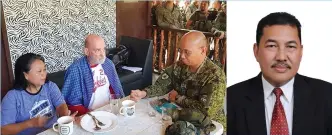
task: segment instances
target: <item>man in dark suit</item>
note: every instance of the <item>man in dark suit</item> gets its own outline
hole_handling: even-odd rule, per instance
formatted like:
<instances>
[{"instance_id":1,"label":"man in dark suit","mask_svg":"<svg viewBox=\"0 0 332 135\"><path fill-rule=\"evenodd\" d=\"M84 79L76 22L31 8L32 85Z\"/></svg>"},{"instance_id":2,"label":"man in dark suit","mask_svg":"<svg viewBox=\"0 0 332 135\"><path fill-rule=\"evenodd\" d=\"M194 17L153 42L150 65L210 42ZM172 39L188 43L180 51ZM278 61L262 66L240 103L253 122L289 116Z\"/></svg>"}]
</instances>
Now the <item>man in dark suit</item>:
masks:
<instances>
[{"instance_id":1,"label":"man in dark suit","mask_svg":"<svg viewBox=\"0 0 332 135\"><path fill-rule=\"evenodd\" d=\"M332 135L332 84L324 81L303 76L297 73L301 61L303 49L301 42L301 24L294 16L284 12L272 13L261 19L257 26L256 37L256 42L253 47L255 57L261 68L261 72L256 77L231 86L227 90L227 135Z\"/></svg>"}]
</instances>

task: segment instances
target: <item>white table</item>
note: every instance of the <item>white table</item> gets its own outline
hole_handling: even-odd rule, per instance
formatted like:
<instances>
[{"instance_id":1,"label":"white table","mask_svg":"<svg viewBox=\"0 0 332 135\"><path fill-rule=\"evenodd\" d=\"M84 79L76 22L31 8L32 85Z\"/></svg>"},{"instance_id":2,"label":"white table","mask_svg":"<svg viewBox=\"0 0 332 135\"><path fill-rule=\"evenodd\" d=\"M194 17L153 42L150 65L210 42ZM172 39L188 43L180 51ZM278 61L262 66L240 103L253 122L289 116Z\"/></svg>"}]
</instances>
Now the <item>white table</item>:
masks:
<instances>
[{"instance_id":1,"label":"white table","mask_svg":"<svg viewBox=\"0 0 332 135\"><path fill-rule=\"evenodd\" d=\"M165 123L164 125L160 123L161 117L161 116L158 112L156 117L149 117L148 115L147 100L145 99L141 99L136 105L136 116L132 118L125 118L124 116L118 115L118 124L115 128L110 131L106 133L100 134L94 134L97 135L164 135L166 127L170 124L171 124L171 121L167 122L163 122ZM79 125L78 124L74 124L74 131L73 135L93 135L93 133L91 133L85 130ZM213 122L216 126L217 127L215 131L211 132L211 135L221 135L223 132L223 128L221 124L214 121ZM58 135L58 133L51 128L47 130L37 135ZM110 105L107 105L96 110L100 111L110 111ZM124 123L126 123L126 127Z\"/></svg>"}]
</instances>

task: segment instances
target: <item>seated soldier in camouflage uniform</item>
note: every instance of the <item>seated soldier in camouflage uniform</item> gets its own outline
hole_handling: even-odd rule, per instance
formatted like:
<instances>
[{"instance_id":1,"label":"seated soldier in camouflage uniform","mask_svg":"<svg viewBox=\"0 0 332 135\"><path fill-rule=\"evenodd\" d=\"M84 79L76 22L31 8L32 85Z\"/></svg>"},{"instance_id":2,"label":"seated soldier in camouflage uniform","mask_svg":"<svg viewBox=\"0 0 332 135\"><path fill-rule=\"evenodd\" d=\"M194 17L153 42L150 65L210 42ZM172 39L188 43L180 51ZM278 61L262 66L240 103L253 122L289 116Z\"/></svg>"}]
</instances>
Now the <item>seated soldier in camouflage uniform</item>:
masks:
<instances>
[{"instance_id":1,"label":"seated soldier in camouflage uniform","mask_svg":"<svg viewBox=\"0 0 332 135\"><path fill-rule=\"evenodd\" d=\"M211 31L217 36L220 38L218 39L223 39L225 36L226 38L226 4L223 4L222 6L222 10L218 12L218 14L214 22L213 21L213 26ZM214 63L221 64L222 61L223 63L222 62L223 65L226 72L226 44L224 44L219 40L219 62L216 62ZM214 49L210 54L211 56L214 52Z\"/></svg>"},{"instance_id":2,"label":"seated soldier in camouflage uniform","mask_svg":"<svg viewBox=\"0 0 332 135\"><path fill-rule=\"evenodd\" d=\"M182 108L182 110L191 110L198 111L200 114L188 112L188 115L207 116L211 119L216 121L226 126L226 121L224 113L222 112L222 108L225 95L226 86L224 73L221 68L216 65L206 56L207 50L207 40L204 34L198 31L192 31L185 34L180 41L180 61L177 62L169 67L167 67L154 84L142 90L132 90L130 95L132 100L138 101L139 99L164 95L169 92L169 100L174 102ZM191 116L181 115L184 117L189 117Z\"/></svg>"}]
</instances>

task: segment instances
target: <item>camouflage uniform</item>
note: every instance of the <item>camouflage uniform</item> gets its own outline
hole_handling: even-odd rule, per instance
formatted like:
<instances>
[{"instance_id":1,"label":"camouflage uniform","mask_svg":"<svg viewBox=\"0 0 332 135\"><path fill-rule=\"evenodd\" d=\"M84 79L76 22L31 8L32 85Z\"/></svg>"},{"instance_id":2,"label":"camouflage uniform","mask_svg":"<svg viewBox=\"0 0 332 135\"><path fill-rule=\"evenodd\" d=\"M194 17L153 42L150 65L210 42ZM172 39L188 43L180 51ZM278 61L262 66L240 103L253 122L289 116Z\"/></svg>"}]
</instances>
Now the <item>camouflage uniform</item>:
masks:
<instances>
[{"instance_id":1,"label":"camouflage uniform","mask_svg":"<svg viewBox=\"0 0 332 135\"><path fill-rule=\"evenodd\" d=\"M188 21L193 13L197 10L199 9L193 4L190 4L187 8L185 12L186 14L186 21Z\"/></svg>"},{"instance_id":2,"label":"camouflage uniform","mask_svg":"<svg viewBox=\"0 0 332 135\"><path fill-rule=\"evenodd\" d=\"M186 8L184 7L182 7L180 8L182 20L182 26L184 26L184 28L185 28L187 20L186 19Z\"/></svg>"},{"instance_id":3,"label":"camouflage uniform","mask_svg":"<svg viewBox=\"0 0 332 135\"><path fill-rule=\"evenodd\" d=\"M161 7L161 4L157 4L159 5L153 5L153 7L151 9L151 24L154 25L158 26L157 21L156 10ZM160 42L160 30L157 30L156 36L157 34L156 41L157 45L156 50L157 48L157 52L159 52L160 46L159 48ZM158 56L160 55L156 55L156 59L157 58L155 63L154 64L156 65L153 65L155 69L158 69L158 59L159 61ZM152 38L154 35L154 31L151 31Z\"/></svg>"},{"instance_id":4,"label":"camouflage uniform","mask_svg":"<svg viewBox=\"0 0 332 135\"><path fill-rule=\"evenodd\" d=\"M154 25L158 25L157 22L157 18L156 13L157 9L161 7L159 3L158 5L156 5L152 6L151 11L151 24Z\"/></svg>"},{"instance_id":5,"label":"camouflage uniform","mask_svg":"<svg viewBox=\"0 0 332 135\"><path fill-rule=\"evenodd\" d=\"M176 6L174 5L173 9L168 9L165 4L159 8L156 9L157 24L161 27L165 27L169 28L172 24L173 25L180 29L181 28L183 28L182 23L182 18L180 9Z\"/></svg>"},{"instance_id":6,"label":"camouflage uniform","mask_svg":"<svg viewBox=\"0 0 332 135\"><path fill-rule=\"evenodd\" d=\"M214 28L221 31L226 31L226 15L223 11L219 11L216 19L215 20L213 27Z\"/></svg>"},{"instance_id":7,"label":"camouflage uniform","mask_svg":"<svg viewBox=\"0 0 332 135\"><path fill-rule=\"evenodd\" d=\"M174 5L173 9L169 9L165 6L167 5L165 4L156 10L157 22L158 26L163 27L170 28L171 24L172 25L179 29L183 28L181 12L179 8L178 7ZM171 49L169 50L167 50L168 53L169 51L170 56L167 63L173 63L174 58L174 54L176 47L175 43L175 39L176 33L172 33L171 44ZM164 46L163 51L166 51L167 48L168 44L168 31L164 31ZM160 45L157 45L157 50L159 55L160 50ZM159 56L158 54L156 63L158 63L159 59ZM164 52L163 54L165 54Z\"/></svg>"},{"instance_id":8,"label":"camouflage uniform","mask_svg":"<svg viewBox=\"0 0 332 135\"><path fill-rule=\"evenodd\" d=\"M165 70L160 76L155 83L155 84L150 86L145 89L147 93L147 97L152 97L164 95L174 89L177 91L180 97L176 101L177 104L183 108L193 109L198 110L205 115L209 116L211 119L223 124L224 128L226 125L226 119L222 108L225 95L226 87L225 76L223 71L209 59L205 58L204 62L202 64L199 68L196 73L189 72L189 67L185 65L180 61L165 69Z\"/></svg>"},{"instance_id":9,"label":"camouflage uniform","mask_svg":"<svg viewBox=\"0 0 332 135\"><path fill-rule=\"evenodd\" d=\"M188 122L184 121L179 121L175 122L175 123L171 125L166 128L166 132L165 135L197 135L198 132L195 126L192 124Z\"/></svg>"},{"instance_id":10,"label":"camouflage uniform","mask_svg":"<svg viewBox=\"0 0 332 135\"><path fill-rule=\"evenodd\" d=\"M206 16L204 12L199 10L198 10L192 14L192 15L189 20L193 21L192 22L192 25L190 29L192 29L204 32L210 32L212 28L213 24L212 26L212 20L209 20L208 17L210 16ZM210 13L211 12L207 13L210 14Z\"/></svg>"},{"instance_id":11,"label":"camouflage uniform","mask_svg":"<svg viewBox=\"0 0 332 135\"><path fill-rule=\"evenodd\" d=\"M198 31L207 32L211 32L213 25L213 19L216 17L216 14L214 14L214 17L210 16L213 15L211 14L216 12L209 12L207 14L200 10L197 10L190 18L190 19L192 22L192 23L189 29L198 30ZM209 50L209 54L208 56L211 60L214 52L215 51L211 50ZM209 43L212 43L213 38L208 38ZM212 19L210 18L214 18ZM210 47L208 48L210 49Z\"/></svg>"},{"instance_id":12,"label":"camouflage uniform","mask_svg":"<svg viewBox=\"0 0 332 135\"><path fill-rule=\"evenodd\" d=\"M216 33L217 32L221 33L222 32L226 32L226 16L225 12L221 11L219 11L217 17L214 22L212 30L212 32ZM219 60L221 60L225 58L223 57L227 57L225 56L227 55L222 56L221 54L227 54L223 52L226 51L226 46L222 44L221 39L219 42ZM225 66L226 62L225 62L223 66L227 67ZM216 62L219 63L221 62ZM225 70L226 72L226 67ZM226 35L225 36L226 38ZM226 60L226 58L225 59Z\"/></svg>"}]
</instances>

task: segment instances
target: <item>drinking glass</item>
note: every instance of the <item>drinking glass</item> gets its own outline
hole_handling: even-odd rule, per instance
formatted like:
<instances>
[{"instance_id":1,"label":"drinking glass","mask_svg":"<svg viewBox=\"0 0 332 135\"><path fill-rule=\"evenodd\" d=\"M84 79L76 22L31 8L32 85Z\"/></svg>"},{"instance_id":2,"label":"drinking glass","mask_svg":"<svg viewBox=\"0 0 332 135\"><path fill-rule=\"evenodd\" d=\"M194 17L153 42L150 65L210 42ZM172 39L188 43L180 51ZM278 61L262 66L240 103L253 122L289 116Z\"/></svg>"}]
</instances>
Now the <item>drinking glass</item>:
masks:
<instances>
[{"instance_id":1,"label":"drinking glass","mask_svg":"<svg viewBox=\"0 0 332 135\"><path fill-rule=\"evenodd\" d=\"M147 105L148 115L151 117L156 117L156 113L153 107L155 106L155 101L152 101L154 100L150 98L148 99L147 100Z\"/></svg>"},{"instance_id":2,"label":"drinking glass","mask_svg":"<svg viewBox=\"0 0 332 135\"><path fill-rule=\"evenodd\" d=\"M110 94L110 104L111 112L116 115L119 113L119 107L120 101L122 97L122 95L118 94Z\"/></svg>"}]
</instances>

